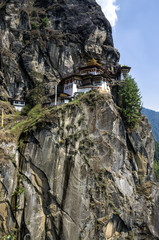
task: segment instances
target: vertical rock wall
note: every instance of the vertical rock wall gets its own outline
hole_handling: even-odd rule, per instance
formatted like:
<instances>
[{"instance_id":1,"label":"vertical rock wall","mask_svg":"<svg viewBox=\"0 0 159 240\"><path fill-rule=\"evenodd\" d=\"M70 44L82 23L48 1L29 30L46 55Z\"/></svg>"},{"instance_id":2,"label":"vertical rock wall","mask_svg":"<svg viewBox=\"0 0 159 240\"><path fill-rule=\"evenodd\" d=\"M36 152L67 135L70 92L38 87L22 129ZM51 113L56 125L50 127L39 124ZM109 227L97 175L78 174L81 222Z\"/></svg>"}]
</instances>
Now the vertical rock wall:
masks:
<instances>
[{"instance_id":1,"label":"vertical rock wall","mask_svg":"<svg viewBox=\"0 0 159 240\"><path fill-rule=\"evenodd\" d=\"M147 120L143 117L137 129L130 133L126 133L125 128L111 95L103 95L95 92L86 94L72 103L48 110L43 110L44 120L39 124L37 120L37 126L30 126L31 130L23 133L17 143L9 132L12 126L8 126L7 131L0 130L0 239L35 240L75 240L134 239L138 240L145 239L154 240L159 238L158 221L158 210L159 206L158 185L154 182L153 173L153 161L154 145L151 128ZM30 89L35 87L37 83L42 82L49 92L53 93L55 84L60 81L62 77L71 72L78 71L78 67L85 63L93 57L105 67L113 67L114 71L118 71L119 52L114 49L111 26L104 16L95 0L49 0L45 1L39 0L20 1L16 0L1 0L0 5L0 98L4 100L10 97L22 98Z\"/></svg>"},{"instance_id":2,"label":"vertical rock wall","mask_svg":"<svg viewBox=\"0 0 159 240\"><path fill-rule=\"evenodd\" d=\"M51 109L45 113L45 121L37 129L21 136L22 143L19 152L19 160L14 163L9 163L6 168L13 173L18 172L17 176L12 176L9 181L14 183L13 193L7 194L6 199L10 203L16 225L14 226L17 230L17 239L29 239L33 240L46 239L54 240L57 239L73 240L84 239L121 239L144 239L158 239L159 235L157 226L158 212L158 188L156 184L153 180L153 161L154 145L151 128L147 120L143 117L137 129L133 132L127 135L123 123L110 95L106 96L95 92L84 95L81 99L66 105L56 108ZM9 213L6 221L7 229L1 229L1 234L9 234L12 226L11 222L11 213ZM3 181L5 183L7 176L5 173ZM12 201L15 201L15 209ZM9 188L6 184L4 188Z\"/></svg>"}]
</instances>

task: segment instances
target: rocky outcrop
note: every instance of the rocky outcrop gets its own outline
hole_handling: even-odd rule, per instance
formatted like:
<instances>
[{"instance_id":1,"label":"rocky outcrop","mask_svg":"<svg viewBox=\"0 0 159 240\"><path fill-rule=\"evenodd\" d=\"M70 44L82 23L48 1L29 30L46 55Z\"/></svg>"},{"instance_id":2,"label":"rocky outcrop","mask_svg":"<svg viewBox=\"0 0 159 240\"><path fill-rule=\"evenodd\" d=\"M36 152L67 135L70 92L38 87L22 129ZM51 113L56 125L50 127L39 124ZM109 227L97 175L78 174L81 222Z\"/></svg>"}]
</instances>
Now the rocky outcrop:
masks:
<instances>
[{"instance_id":1,"label":"rocky outcrop","mask_svg":"<svg viewBox=\"0 0 159 240\"><path fill-rule=\"evenodd\" d=\"M4 109L4 115L5 128L0 128L0 239L25 240L97 240L136 239L155 240L159 239L158 221L159 197L159 189L158 184L154 182L153 167L154 144L151 127L146 118L142 117L139 126L133 131L127 132L116 106L119 100L117 92L119 87L116 83L112 87L112 94L95 92L90 92L81 96L74 101L62 106L46 109L42 109L39 105L32 109L26 117L18 115L7 102L0 101L0 107ZM62 77L71 72L77 71L78 67L94 57L102 65L118 70L119 52L114 49L110 24L105 18L98 4L93 0L28 0L1 0L0 6L0 97L3 101L10 97L21 98L37 85L44 86L49 93L53 93L55 84L59 82Z\"/></svg>"},{"instance_id":2,"label":"rocky outcrop","mask_svg":"<svg viewBox=\"0 0 159 240\"><path fill-rule=\"evenodd\" d=\"M73 1L75 0L49 0L45 1L39 0L27 0L22 1L16 0L2 0L0 4L0 72L0 80L2 75L4 80L3 84L3 88L0 93L2 99L9 96L18 98L23 97L24 93L35 86L36 82L44 82L46 88L52 93L54 89L55 84L60 81L62 77L77 70L80 65L85 63L93 57L105 66L113 66L117 69L119 57L118 51L114 49L113 44L111 27L109 23L105 18L98 4L93 0Z\"/></svg>"},{"instance_id":3,"label":"rocky outcrop","mask_svg":"<svg viewBox=\"0 0 159 240\"><path fill-rule=\"evenodd\" d=\"M142 114L146 116L148 119L152 127L153 135L154 133L154 138L156 142L159 142L159 131L158 127L159 129L158 125L159 117L159 112L154 111L149 109L143 108L142 110Z\"/></svg>"},{"instance_id":4,"label":"rocky outcrop","mask_svg":"<svg viewBox=\"0 0 159 240\"><path fill-rule=\"evenodd\" d=\"M1 171L1 183L3 186L4 195L1 209L5 208L1 214L1 234L13 234L11 229L14 229L17 239L29 239L33 240L46 239L65 239L69 240L88 239L134 239L138 240L145 239L153 240L159 238L158 225L158 202L159 194L158 187L153 180L153 163L154 145L151 127L145 117L142 118L138 127L135 131L127 134L122 120L110 95L100 94L96 92L91 92L82 96L74 102L55 108L48 110L43 110L44 118L33 129L28 132L22 134L20 143L19 154L19 158L12 162L8 160L3 161L3 167ZM2 146L6 149L6 144ZM9 176L10 171L13 174Z\"/></svg>"}]
</instances>

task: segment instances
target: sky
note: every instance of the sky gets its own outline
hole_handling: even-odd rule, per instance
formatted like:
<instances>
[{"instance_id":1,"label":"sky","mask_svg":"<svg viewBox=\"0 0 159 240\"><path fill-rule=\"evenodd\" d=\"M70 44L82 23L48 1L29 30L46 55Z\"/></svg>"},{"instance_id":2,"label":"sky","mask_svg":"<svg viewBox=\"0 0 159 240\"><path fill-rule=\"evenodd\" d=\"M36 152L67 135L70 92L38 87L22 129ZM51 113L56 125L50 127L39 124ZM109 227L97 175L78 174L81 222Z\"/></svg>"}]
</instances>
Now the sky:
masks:
<instances>
[{"instance_id":1,"label":"sky","mask_svg":"<svg viewBox=\"0 0 159 240\"><path fill-rule=\"evenodd\" d=\"M114 45L116 49L118 49L120 53L120 65L127 65L132 68L130 73L137 83L141 93L142 97L143 106L147 108L152 110L159 111L159 25L158 27L159 19L159 0L96 0L101 7L105 15L112 25Z\"/></svg>"}]
</instances>

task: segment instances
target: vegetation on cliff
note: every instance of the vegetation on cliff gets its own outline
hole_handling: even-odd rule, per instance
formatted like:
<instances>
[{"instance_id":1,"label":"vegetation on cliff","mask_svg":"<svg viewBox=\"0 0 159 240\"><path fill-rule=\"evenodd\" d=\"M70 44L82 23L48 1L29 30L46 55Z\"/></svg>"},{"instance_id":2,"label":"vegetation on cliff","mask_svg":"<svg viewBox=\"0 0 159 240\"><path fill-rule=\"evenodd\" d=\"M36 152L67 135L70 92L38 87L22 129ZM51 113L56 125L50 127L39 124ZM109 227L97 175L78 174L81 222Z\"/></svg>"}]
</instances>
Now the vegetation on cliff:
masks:
<instances>
[{"instance_id":1,"label":"vegetation on cliff","mask_svg":"<svg viewBox=\"0 0 159 240\"><path fill-rule=\"evenodd\" d=\"M89 92L85 94L81 94L73 101L69 103L58 106L50 107L48 108L42 107L41 100L43 97L43 93L38 91L41 89L42 85L39 85L39 86L35 88L31 91L29 95L30 97L29 104L20 112L16 112L14 111L14 107L9 104L11 103L1 101L1 105L5 108L4 127L2 131L3 138L7 141L9 141L12 139L16 140L16 142L18 141L21 134L32 130L33 131L37 129L37 128L41 128L45 126L46 124L51 123L53 118L55 117L57 112L61 112L63 114L68 110L71 108L75 108L76 107L81 108L81 104L82 102L86 102L87 104L93 108L97 102L101 101L101 100L105 101L105 99L104 95L95 90ZM79 127L84 118L85 117L81 114L81 117L78 122ZM38 93L37 95L35 94Z\"/></svg>"},{"instance_id":2,"label":"vegetation on cliff","mask_svg":"<svg viewBox=\"0 0 159 240\"><path fill-rule=\"evenodd\" d=\"M0 91L0 98L8 100L8 92L17 99L26 95L28 106L20 113L15 111L13 107L7 102L1 103L5 113L4 120L4 128L0 130L0 239L28 239L32 240L57 239L77 240L92 239L145 239L154 240L154 236L159 236L157 220L158 216L158 195L156 198L157 186L146 179L152 179L153 174L153 138L149 121L141 120L138 127L133 131L125 131L137 125L139 118L138 113L130 120L131 111L137 110L133 104L133 98L128 110L121 111L124 123L111 96L94 91L82 94L70 103L47 108L42 106L48 89L49 94L53 94L55 85L66 75L78 69L80 65L86 62L93 57L98 60L104 66L114 66L116 74L120 68L118 64L120 53L114 49L111 26L105 18L98 4L94 0L72 1L37 0L33 1L3 0L0 6L1 23L0 42L2 53L0 57L0 81L3 87ZM126 97L126 90L122 97L123 104Z\"/></svg>"},{"instance_id":3,"label":"vegetation on cliff","mask_svg":"<svg viewBox=\"0 0 159 240\"><path fill-rule=\"evenodd\" d=\"M125 79L124 78L123 83L120 89L119 94L121 97L121 104L120 111L124 122L127 128L133 129L139 122L139 121L141 114L142 103L141 100L141 95L136 82L135 81L131 76L127 75Z\"/></svg>"},{"instance_id":4,"label":"vegetation on cliff","mask_svg":"<svg viewBox=\"0 0 159 240\"><path fill-rule=\"evenodd\" d=\"M136 185L140 186L140 181L144 179L152 164L146 164L149 160L153 149L151 142L151 132L148 136L149 128L148 122L142 121L138 132L126 133L125 127L111 95L102 94L98 91L91 91L87 93L79 95L75 100L67 104L46 108L39 104L35 106L24 115L17 113L12 115L12 120L7 122L11 118L10 114L6 115L4 133L8 133L12 136L12 140L16 138L19 144L18 149L20 156L19 160L14 158L11 165L15 172L15 177L13 186L10 191L11 206L14 218L19 220L17 227L13 222L9 227L16 227L16 234L22 236L29 234L33 240L44 239L43 232L49 239L49 236L58 236L53 239L61 239L64 234L65 239L84 239L87 235L89 239L98 238L107 239L109 235L109 225L116 222L113 226L111 237L116 231L124 239L133 239L133 228L137 225L130 226L128 219L133 219L134 213L139 219L141 211L137 211L133 204L135 200L134 195L140 199L145 198L142 186L137 188L137 192L133 191ZM146 197L151 198L151 191L150 187ZM64 221L69 218L73 225ZM24 217L20 215L20 211L24 211ZM91 230L87 230L87 226L92 226ZM5 232L7 238L11 232ZM131 158L126 154L131 151ZM144 229L137 228L138 233ZM64 228L58 228L60 223ZM5 224L9 221L5 217ZM142 171L138 168L142 165ZM137 156L137 163L134 162ZM140 191L143 197L140 198ZM119 224L122 228L117 228ZM81 229L78 228L81 223ZM6 172L6 168L2 171ZM49 224L53 223L53 227ZM143 130L146 131L143 135ZM46 216L48 217L45 223ZM116 239L115 236L111 239Z\"/></svg>"},{"instance_id":5,"label":"vegetation on cliff","mask_svg":"<svg viewBox=\"0 0 159 240\"><path fill-rule=\"evenodd\" d=\"M159 143L157 142L155 142L155 147L154 162L154 169L155 175L157 180L159 181Z\"/></svg>"}]
</instances>

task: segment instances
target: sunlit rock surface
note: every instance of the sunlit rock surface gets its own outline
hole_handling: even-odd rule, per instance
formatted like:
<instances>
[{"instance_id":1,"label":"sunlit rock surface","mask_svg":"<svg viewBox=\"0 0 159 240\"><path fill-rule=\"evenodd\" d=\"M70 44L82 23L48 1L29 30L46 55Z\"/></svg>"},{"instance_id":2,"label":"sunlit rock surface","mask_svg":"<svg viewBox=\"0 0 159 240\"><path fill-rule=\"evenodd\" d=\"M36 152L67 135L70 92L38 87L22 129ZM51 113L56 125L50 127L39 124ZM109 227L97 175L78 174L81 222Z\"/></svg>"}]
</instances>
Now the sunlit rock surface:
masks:
<instances>
[{"instance_id":1,"label":"sunlit rock surface","mask_svg":"<svg viewBox=\"0 0 159 240\"><path fill-rule=\"evenodd\" d=\"M0 57L0 81L3 81L3 87L0 91L0 95L2 99L9 96L14 97L22 96L24 92L35 86L36 82L44 82L47 89L53 94L55 84L60 81L63 76L78 70L79 66L85 63L93 57L105 66L113 66L118 69L119 52L113 48L112 30L110 25L104 16L99 5L93 0L76 1L70 0L63 0L59 1L53 0L48 0L44 1L38 0L26 0L22 1L16 0L12 0L6 1L2 0L0 4L0 48L1 52Z\"/></svg>"},{"instance_id":2,"label":"sunlit rock surface","mask_svg":"<svg viewBox=\"0 0 159 240\"><path fill-rule=\"evenodd\" d=\"M154 144L151 127L146 118L142 116L139 126L132 132L126 132L125 127L114 101L118 103L118 98L116 93L118 86L112 86L113 99L111 94L100 94L96 92L88 93L71 103L57 108L42 109L43 120L30 121L31 125L19 137L25 117L16 115L14 111L8 103L0 102L0 107L4 109L5 117L5 129L0 129L0 239L37 240L104 240L108 239L115 240L134 239L157 240L159 236L158 222L159 216L159 190L158 185L154 180L153 166ZM111 26L104 16L98 4L93 0L55 0L37 1L1 0L0 5L0 99L5 100L9 97L21 98L39 82L43 82L49 92L53 93L55 85L66 75L75 71L93 57L105 67L114 67L114 72L118 70L119 53L113 46Z\"/></svg>"},{"instance_id":3,"label":"sunlit rock surface","mask_svg":"<svg viewBox=\"0 0 159 240\"><path fill-rule=\"evenodd\" d=\"M159 235L157 221L158 223L158 187L154 181L153 172L153 161L154 145L151 127L146 119L143 116L138 127L134 132L127 134L124 125L112 99L111 95L100 94L96 92L92 92L85 95L76 101L61 107L50 109L47 113L43 122L36 129L26 133L21 136L21 145L19 149L19 158L12 161L11 150L8 159L3 159L3 166L1 169L1 178L3 198L1 204L1 233L9 233L12 227L18 229L17 233L18 239L65 239L69 240L86 239L134 239L158 239ZM2 149L6 148L8 145L1 144Z\"/></svg>"}]
</instances>

